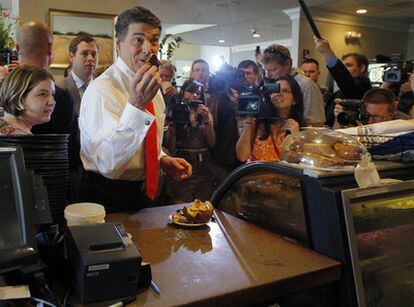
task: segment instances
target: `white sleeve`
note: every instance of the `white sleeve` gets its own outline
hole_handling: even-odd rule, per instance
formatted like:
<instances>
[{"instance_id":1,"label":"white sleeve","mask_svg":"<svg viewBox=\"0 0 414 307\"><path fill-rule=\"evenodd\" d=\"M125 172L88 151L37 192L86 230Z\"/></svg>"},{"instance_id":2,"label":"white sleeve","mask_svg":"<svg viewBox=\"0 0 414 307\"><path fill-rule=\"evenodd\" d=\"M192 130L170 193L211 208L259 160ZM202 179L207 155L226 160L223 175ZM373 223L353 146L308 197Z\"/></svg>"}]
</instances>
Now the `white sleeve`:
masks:
<instances>
[{"instance_id":1,"label":"white sleeve","mask_svg":"<svg viewBox=\"0 0 414 307\"><path fill-rule=\"evenodd\" d=\"M116 97L121 95L117 95L116 91L112 92L108 89L102 90L103 87L95 86L93 90L86 91L83 97L79 121L81 133L81 157L87 170L95 170L104 176L109 178L116 179L120 177L131 159L143 145L144 140L150 126L154 119L154 116L135 107L127 102L125 108L122 103L118 101L123 97Z\"/></svg>"}]
</instances>

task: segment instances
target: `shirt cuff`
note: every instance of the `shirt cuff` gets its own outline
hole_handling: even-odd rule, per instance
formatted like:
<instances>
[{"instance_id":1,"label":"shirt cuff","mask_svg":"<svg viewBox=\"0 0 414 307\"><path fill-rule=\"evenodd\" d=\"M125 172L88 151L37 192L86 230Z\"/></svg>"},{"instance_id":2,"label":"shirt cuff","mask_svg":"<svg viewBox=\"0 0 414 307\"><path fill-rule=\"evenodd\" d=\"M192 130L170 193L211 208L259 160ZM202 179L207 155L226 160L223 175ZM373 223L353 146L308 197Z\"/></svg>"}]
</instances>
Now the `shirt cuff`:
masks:
<instances>
[{"instance_id":1,"label":"shirt cuff","mask_svg":"<svg viewBox=\"0 0 414 307\"><path fill-rule=\"evenodd\" d=\"M330 56L327 58L327 62L326 60L328 68L332 68L336 65L339 60L336 56Z\"/></svg>"},{"instance_id":2,"label":"shirt cuff","mask_svg":"<svg viewBox=\"0 0 414 307\"><path fill-rule=\"evenodd\" d=\"M155 118L153 115L148 112L143 111L129 103L127 103L123 112L120 119L120 123L138 132L142 132L146 134Z\"/></svg>"}]
</instances>

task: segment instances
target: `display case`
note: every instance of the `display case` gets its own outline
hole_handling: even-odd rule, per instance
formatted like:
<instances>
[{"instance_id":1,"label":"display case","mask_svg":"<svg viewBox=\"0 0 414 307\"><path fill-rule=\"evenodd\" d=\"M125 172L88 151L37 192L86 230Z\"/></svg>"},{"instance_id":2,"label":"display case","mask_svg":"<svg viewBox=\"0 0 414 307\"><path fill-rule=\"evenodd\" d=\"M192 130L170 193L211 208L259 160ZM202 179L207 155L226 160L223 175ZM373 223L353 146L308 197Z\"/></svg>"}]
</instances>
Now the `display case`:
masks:
<instances>
[{"instance_id":1,"label":"display case","mask_svg":"<svg viewBox=\"0 0 414 307\"><path fill-rule=\"evenodd\" d=\"M414 241L413 237L414 231L414 181L387 185L379 188L359 189L346 190L342 192L346 223L356 292L359 306L414 306Z\"/></svg>"},{"instance_id":2,"label":"display case","mask_svg":"<svg viewBox=\"0 0 414 307\"><path fill-rule=\"evenodd\" d=\"M225 179L213 194L212 201L217 208L245 220L294 240L342 263L343 269L337 306L364 306L364 292L372 287L364 287L364 277L371 278L360 269L359 254L364 255L362 261L372 259L378 267L384 264L384 270L387 263L379 251L370 258L364 253L365 249L358 251L358 238L373 231L388 231L390 219L384 219L387 214L385 209L382 221L376 211L382 211L378 209L369 211L363 203L357 203L358 197L354 197L352 201L346 202L344 197L351 199L349 195L363 195L364 189L355 190L357 185L352 171L323 172L286 165L280 162L270 163L258 162L245 164L237 169ZM391 185L396 189L414 177L414 165L379 161L377 165L381 178L389 178L395 181L402 181ZM402 227L402 233L407 233L414 221L414 215L402 210L396 227ZM373 203L391 201L390 194L385 195L387 189L385 185L379 190ZM413 253L407 253L407 257L402 257L398 265L409 265L414 262ZM413 288L412 283L410 290L402 290L407 295L412 295ZM393 248L391 241L387 241L386 246ZM369 208L378 206L369 204ZM407 198L412 193L407 191Z\"/></svg>"}]
</instances>

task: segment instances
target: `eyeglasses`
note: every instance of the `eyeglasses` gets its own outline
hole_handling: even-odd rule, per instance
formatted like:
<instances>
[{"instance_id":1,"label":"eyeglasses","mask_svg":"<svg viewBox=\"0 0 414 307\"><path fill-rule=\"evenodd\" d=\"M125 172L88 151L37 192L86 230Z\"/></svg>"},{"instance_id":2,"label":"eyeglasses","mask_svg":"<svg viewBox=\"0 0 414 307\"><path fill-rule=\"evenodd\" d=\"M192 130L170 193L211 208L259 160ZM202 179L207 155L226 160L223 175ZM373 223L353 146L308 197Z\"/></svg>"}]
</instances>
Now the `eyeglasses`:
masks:
<instances>
[{"instance_id":1,"label":"eyeglasses","mask_svg":"<svg viewBox=\"0 0 414 307\"><path fill-rule=\"evenodd\" d=\"M365 111L365 112L361 114L361 118L362 120L367 122L369 119L373 119L373 120L378 122L383 121L388 118L392 117L394 113L395 112L388 113L384 115L373 115Z\"/></svg>"}]
</instances>

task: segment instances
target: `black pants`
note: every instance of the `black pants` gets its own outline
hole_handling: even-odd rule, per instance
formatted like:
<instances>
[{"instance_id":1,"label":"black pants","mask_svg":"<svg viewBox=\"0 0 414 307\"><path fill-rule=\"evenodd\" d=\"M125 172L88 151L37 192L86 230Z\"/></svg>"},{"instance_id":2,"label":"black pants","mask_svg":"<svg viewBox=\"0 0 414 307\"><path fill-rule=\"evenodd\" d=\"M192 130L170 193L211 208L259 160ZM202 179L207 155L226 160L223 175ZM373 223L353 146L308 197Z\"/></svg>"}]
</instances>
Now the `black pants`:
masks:
<instances>
[{"instance_id":1,"label":"black pants","mask_svg":"<svg viewBox=\"0 0 414 307\"><path fill-rule=\"evenodd\" d=\"M84 171L82 179L82 183L80 197L81 201L93 202L98 203L104 206L107 213L133 211L137 211L145 207L149 204L149 200L145 193L143 190L143 185L144 181L117 180L109 179L99 174L88 171Z\"/></svg>"}]
</instances>

